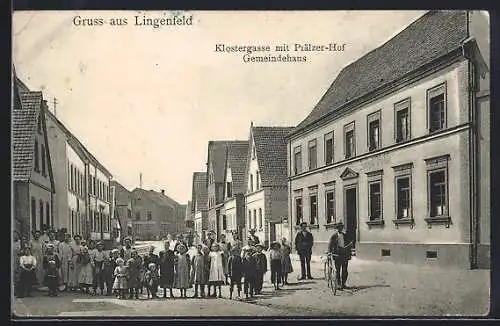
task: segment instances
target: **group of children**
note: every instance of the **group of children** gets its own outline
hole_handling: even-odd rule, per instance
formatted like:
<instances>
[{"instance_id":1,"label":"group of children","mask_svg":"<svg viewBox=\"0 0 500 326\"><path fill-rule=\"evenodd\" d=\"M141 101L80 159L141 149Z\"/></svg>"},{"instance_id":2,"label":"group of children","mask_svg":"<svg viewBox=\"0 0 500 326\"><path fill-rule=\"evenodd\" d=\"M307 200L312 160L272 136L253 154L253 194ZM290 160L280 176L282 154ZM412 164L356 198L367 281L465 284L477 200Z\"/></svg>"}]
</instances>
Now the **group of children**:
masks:
<instances>
[{"instance_id":1,"label":"group of children","mask_svg":"<svg viewBox=\"0 0 500 326\"><path fill-rule=\"evenodd\" d=\"M177 243L174 249L170 249L170 242L165 242L165 248L157 256L152 246L147 254L141 257L128 240L121 250L115 249L105 252L101 243L89 245L75 237L78 243L76 259L69 261L69 269L77 278L76 283L70 279L66 282L61 282L61 252L55 252L53 244L46 244L42 261L45 285L49 288L49 295L56 296L62 283L66 286L63 290L78 290L96 295L99 288L101 295L115 295L121 299L138 299L146 288L147 298L158 298L158 289L163 287L163 297L167 298L167 292L173 298L173 289L179 289L181 298L187 298L187 289L194 288L194 298L214 297L222 297L222 285L229 285L231 299L236 288L239 298L243 289L246 299L261 293L265 274L268 270L268 260L263 251L265 247L260 244L253 245L252 241L245 247L236 246L232 247L215 242L206 245L198 244L194 256L190 257L187 246L182 242ZM287 284L287 276L292 270L290 258L290 247L283 242L283 247L277 241L270 245L269 253L271 276L271 280L276 290L280 290L280 284ZM20 296L29 296L31 285L36 283L37 258L31 254L31 246L26 246L19 260L20 268Z\"/></svg>"}]
</instances>

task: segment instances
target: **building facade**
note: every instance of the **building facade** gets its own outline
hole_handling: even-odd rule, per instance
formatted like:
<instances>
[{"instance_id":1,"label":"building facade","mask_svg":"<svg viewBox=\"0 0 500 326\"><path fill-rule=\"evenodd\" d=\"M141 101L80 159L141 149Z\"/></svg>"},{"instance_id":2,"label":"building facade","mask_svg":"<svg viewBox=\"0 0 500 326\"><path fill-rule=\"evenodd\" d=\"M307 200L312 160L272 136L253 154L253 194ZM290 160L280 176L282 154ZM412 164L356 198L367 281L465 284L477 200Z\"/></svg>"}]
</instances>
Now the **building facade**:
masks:
<instances>
[{"instance_id":1,"label":"building facade","mask_svg":"<svg viewBox=\"0 0 500 326\"><path fill-rule=\"evenodd\" d=\"M113 229L117 230L117 224L113 219L111 208L110 184L112 175L86 148L67 128L56 116L47 110L46 119L49 145L51 146L50 156L54 164L55 178L55 186L57 190L55 216L58 226L66 228L71 235L78 235L95 240L102 240L108 242L113 242Z\"/></svg>"},{"instance_id":2,"label":"building facade","mask_svg":"<svg viewBox=\"0 0 500 326\"><path fill-rule=\"evenodd\" d=\"M114 179L111 183L112 194L114 191L114 213L115 217L119 222L122 237L134 237L133 231L132 216L132 205L131 192L118 182Z\"/></svg>"},{"instance_id":3,"label":"building facade","mask_svg":"<svg viewBox=\"0 0 500 326\"><path fill-rule=\"evenodd\" d=\"M145 190L140 188L136 188L131 192L132 204L132 231L136 239L145 240L152 240L164 238L169 234L174 235L179 232L179 218L184 221L184 214L179 214L180 209L177 207L182 206L164 194L164 190L157 192L153 190Z\"/></svg>"},{"instance_id":4,"label":"building facade","mask_svg":"<svg viewBox=\"0 0 500 326\"><path fill-rule=\"evenodd\" d=\"M471 268L489 266L489 171L489 108L488 68L478 46L479 42L474 38L471 21L482 27L488 22L483 15L459 11L432 11L424 15L386 43L344 68L308 117L288 137L288 147L290 237L294 236L300 222L307 222L315 238L314 253L326 252L334 223L342 220L359 258L390 260L421 264L433 264Z\"/></svg>"},{"instance_id":5,"label":"building facade","mask_svg":"<svg viewBox=\"0 0 500 326\"><path fill-rule=\"evenodd\" d=\"M58 227L54 217L54 210L53 206L55 190L45 119L45 115L48 110L41 92L29 91L25 85L18 79L14 71L14 86L12 116L12 152L13 208L13 221L14 229L22 234L28 235L45 227Z\"/></svg>"},{"instance_id":6,"label":"building facade","mask_svg":"<svg viewBox=\"0 0 500 326\"><path fill-rule=\"evenodd\" d=\"M191 209L191 213L194 219L194 233L195 239L199 242L204 241L206 231L208 231L209 223L208 223L207 190L207 172L194 172L193 175L192 188Z\"/></svg>"},{"instance_id":7,"label":"building facade","mask_svg":"<svg viewBox=\"0 0 500 326\"><path fill-rule=\"evenodd\" d=\"M247 143L245 141L234 140L236 141L209 141L208 146L207 171L208 182L207 183L208 207L208 216L209 230L215 232L218 238L222 232L222 213L224 205L224 187L225 189L224 178L227 154L227 149L230 144L235 145Z\"/></svg>"},{"instance_id":8,"label":"building facade","mask_svg":"<svg viewBox=\"0 0 500 326\"><path fill-rule=\"evenodd\" d=\"M240 142L236 143L228 143L225 165L224 182L224 191L222 215L222 221L220 225L220 234L224 234L229 242L234 243L235 240L242 239L245 232L245 200L244 196L245 192L245 175L248 151L248 142Z\"/></svg>"},{"instance_id":9,"label":"building facade","mask_svg":"<svg viewBox=\"0 0 500 326\"><path fill-rule=\"evenodd\" d=\"M288 227L287 220L288 212L287 208L288 200L287 173L287 145L285 137L292 131L293 127L259 127L251 125L248 145L247 164L245 172L245 210L246 214L245 231L253 229L261 241L267 245L271 242L281 238ZM243 241L247 240L245 235Z\"/></svg>"}]
</instances>

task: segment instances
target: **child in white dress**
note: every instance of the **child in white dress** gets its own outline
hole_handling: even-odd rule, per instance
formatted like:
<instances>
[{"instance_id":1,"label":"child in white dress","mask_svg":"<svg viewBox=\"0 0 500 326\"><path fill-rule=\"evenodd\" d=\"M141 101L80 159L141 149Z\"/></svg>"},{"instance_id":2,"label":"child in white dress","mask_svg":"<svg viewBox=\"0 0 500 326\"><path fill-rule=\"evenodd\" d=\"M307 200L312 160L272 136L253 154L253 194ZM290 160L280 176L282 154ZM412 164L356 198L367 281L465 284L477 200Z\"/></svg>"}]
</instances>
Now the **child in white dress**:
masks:
<instances>
[{"instance_id":1,"label":"child in white dress","mask_svg":"<svg viewBox=\"0 0 500 326\"><path fill-rule=\"evenodd\" d=\"M217 297L216 288L218 288L218 297L222 298L221 290L221 286L225 283L225 278L223 264L223 254L218 243L214 243L211 248L210 257L210 266L209 283L209 287L214 286L214 292L213 297Z\"/></svg>"}]
</instances>

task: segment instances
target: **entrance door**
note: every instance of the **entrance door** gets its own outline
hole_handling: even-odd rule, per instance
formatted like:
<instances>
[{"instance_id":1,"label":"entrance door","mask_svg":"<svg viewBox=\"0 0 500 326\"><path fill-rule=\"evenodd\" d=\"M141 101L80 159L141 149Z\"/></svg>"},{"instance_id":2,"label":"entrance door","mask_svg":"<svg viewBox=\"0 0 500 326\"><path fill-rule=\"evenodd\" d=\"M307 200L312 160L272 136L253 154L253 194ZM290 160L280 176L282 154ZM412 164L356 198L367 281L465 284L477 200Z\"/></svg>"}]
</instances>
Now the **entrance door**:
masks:
<instances>
[{"instance_id":1,"label":"entrance door","mask_svg":"<svg viewBox=\"0 0 500 326\"><path fill-rule=\"evenodd\" d=\"M353 243L353 247L354 249L356 244L357 214L357 187L350 187L345 189L345 208L346 224L345 229L346 235Z\"/></svg>"}]
</instances>

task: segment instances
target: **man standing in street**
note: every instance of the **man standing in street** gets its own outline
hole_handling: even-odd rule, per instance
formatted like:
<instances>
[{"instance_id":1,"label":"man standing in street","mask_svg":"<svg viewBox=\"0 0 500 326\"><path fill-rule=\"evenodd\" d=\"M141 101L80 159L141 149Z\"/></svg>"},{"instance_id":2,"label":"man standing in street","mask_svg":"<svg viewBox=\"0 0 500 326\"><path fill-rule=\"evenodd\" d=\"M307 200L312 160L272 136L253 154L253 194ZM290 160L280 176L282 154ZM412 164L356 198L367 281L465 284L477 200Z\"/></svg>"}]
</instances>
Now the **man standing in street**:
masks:
<instances>
[{"instance_id":1,"label":"man standing in street","mask_svg":"<svg viewBox=\"0 0 500 326\"><path fill-rule=\"evenodd\" d=\"M335 225L336 231L331 237L329 243L329 253L336 255L335 262L336 276L336 281L340 289L344 289L346 287L346 283L348 276L348 262L351 258L351 250L352 242L349 242L347 238L345 233L343 232L344 226L342 220Z\"/></svg>"},{"instance_id":2,"label":"man standing in street","mask_svg":"<svg viewBox=\"0 0 500 326\"><path fill-rule=\"evenodd\" d=\"M312 247L314 243L313 235L307 230L307 223L303 221L300 225L301 229L297 234L295 238L295 247L300 258L301 266L301 276L300 280L305 280L307 275L307 279L313 279L311 275L311 271L310 264L312 252Z\"/></svg>"}]
</instances>

